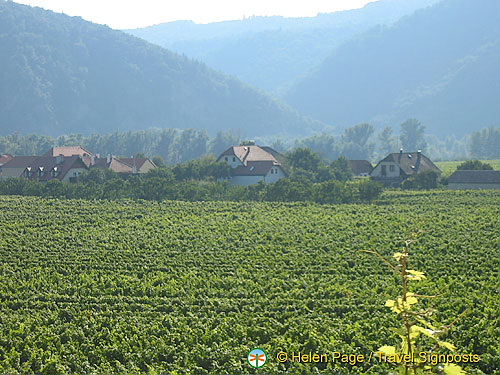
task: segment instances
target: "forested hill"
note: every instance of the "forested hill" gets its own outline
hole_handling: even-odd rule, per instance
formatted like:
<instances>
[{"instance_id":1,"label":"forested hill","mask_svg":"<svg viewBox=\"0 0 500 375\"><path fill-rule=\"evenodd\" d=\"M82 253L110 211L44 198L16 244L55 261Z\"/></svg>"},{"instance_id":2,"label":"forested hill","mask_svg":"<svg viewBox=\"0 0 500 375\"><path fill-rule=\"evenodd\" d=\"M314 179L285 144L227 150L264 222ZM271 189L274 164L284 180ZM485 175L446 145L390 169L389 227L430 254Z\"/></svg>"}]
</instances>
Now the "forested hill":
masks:
<instances>
[{"instance_id":1,"label":"forested hill","mask_svg":"<svg viewBox=\"0 0 500 375\"><path fill-rule=\"evenodd\" d=\"M483 127L500 123L500 107L497 102L500 85L500 0L447 0L431 7L421 10L403 19L391 27L373 29L365 35L338 48L321 66L318 70L291 89L286 96L288 102L302 112L324 121L340 125L366 121L381 125L392 125L400 123L411 117L416 117L427 126L427 132L442 136L452 133L460 136Z\"/></svg>"},{"instance_id":2,"label":"forested hill","mask_svg":"<svg viewBox=\"0 0 500 375\"><path fill-rule=\"evenodd\" d=\"M271 92L278 92L320 63L331 53L333 49L350 38L365 31L378 24L390 24L420 8L436 3L441 0L381 0L368 4L360 9L324 14L313 17L300 18L268 17L252 17L241 20L219 22L207 24L196 24L190 21L176 21L128 31L129 33L204 62L214 68L237 77L251 84Z\"/></svg>"},{"instance_id":3,"label":"forested hill","mask_svg":"<svg viewBox=\"0 0 500 375\"><path fill-rule=\"evenodd\" d=\"M157 127L206 129L209 133L228 128L237 129L247 136L267 134L306 132L319 124L302 117L285 105L235 79L212 70L204 65L122 32L88 22L81 19L9 2L0 1L0 135L13 132L55 135L70 133L111 132L116 129L124 130Z\"/></svg>"}]
</instances>

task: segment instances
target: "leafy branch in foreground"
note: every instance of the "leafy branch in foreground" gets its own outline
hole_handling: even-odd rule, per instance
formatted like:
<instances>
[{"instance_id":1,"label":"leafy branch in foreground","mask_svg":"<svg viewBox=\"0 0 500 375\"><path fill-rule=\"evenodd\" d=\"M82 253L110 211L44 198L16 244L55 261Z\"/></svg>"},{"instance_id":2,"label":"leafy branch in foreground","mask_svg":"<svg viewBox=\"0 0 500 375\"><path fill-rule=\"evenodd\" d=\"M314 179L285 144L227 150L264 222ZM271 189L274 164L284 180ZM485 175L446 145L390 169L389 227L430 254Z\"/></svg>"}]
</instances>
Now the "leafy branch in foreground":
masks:
<instances>
[{"instance_id":1,"label":"leafy branch in foreground","mask_svg":"<svg viewBox=\"0 0 500 375\"><path fill-rule=\"evenodd\" d=\"M397 264L393 264L376 251L363 250L359 252L374 254L390 267L400 277L401 295L394 299L388 299L384 305L401 318L401 326L392 329L401 339L398 346L385 345L378 348L378 352L385 361L396 365L399 374L403 375L416 374L429 374L434 373L450 375L456 375L465 374L461 367L452 362L455 357L451 355L452 361L448 360L449 356L439 356L437 350L442 348L455 353L456 347L452 344L441 339L447 332L461 317L467 313L468 309L464 311L448 325L437 326L429 321L433 311L429 309L419 309L419 299L426 298L433 298L437 296L425 296L409 291L409 282L416 282L427 278L423 272L416 270L408 269L409 246L416 241L417 233L412 233L411 237L405 240L405 245L401 252L394 253L393 257ZM424 350L423 345L430 342L432 346L430 350ZM440 361L429 360L429 358L436 358Z\"/></svg>"}]
</instances>

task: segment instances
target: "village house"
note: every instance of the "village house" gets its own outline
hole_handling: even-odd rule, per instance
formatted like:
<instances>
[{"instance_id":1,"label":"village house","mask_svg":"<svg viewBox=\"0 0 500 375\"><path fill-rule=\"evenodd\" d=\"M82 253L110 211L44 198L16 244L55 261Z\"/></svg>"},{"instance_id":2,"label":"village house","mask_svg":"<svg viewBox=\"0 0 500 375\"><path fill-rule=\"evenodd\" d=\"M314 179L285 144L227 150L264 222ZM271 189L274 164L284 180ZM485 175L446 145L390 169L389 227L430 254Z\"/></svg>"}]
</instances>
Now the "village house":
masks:
<instances>
[{"instance_id":1,"label":"village house","mask_svg":"<svg viewBox=\"0 0 500 375\"><path fill-rule=\"evenodd\" d=\"M218 158L217 161L223 161L229 164L231 168L231 175L229 179L231 185L237 185L246 186L257 183L261 181L268 183L276 182L277 180L286 176L281 164L273 154L278 154L276 151L268 147L261 147L252 143L248 145L233 146L224 151Z\"/></svg>"},{"instance_id":2,"label":"village house","mask_svg":"<svg viewBox=\"0 0 500 375\"><path fill-rule=\"evenodd\" d=\"M74 155L67 157L60 155L55 157L49 156L43 156L33 159L26 167L20 177L32 180L45 181L57 179L63 182L76 182L79 175L88 170L88 166L84 161L82 157L78 155Z\"/></svg>"},{"instance_id":3,"label":"village house","mask_svg":"<svg viewBox=\"0 0 500 375\"><path fill-rule=\"evenodd\" d=\"M402 181L411 176L424 171L433 171L437 173L441 173L441 171L429 158L422 154L420 150L416 152L404 152L402 148L399 153L391 153L379 162L373 169L370 174L371 179L388 187L399 187Z\"/></svg>"},{"instance_id":4,"label":"village house","mask_svg":"<svg viewBox=\"0 0 500 375\"><path fill-rule=\"evenodd\" d=\"M65 157L69 157L75 155L79 155L82 159L86 160L86 159L90 160L93 154L80 146L65 146L61 147L53 147L48 151L41 156L54 157L61 155Z\"/></svg>"},{"instance_id":5,"label":"village house","mask_svg":"<svg viewBox=\"0 0 500 375\"><path fill-rule=\"evenodd\" d=\"M149 170L157 168L155 164L150 159L146 158L117 158L114 156L109 154L104 158L102 158L98 155L92 157L90 165L91 168L104 168L109 169L117 173L124 174L138 174L147 173Z\"/></svg>"},{"instance_id":6,"label":"village house","mask_svg":"<svg viewBox=\"0 0 500 375\"><path fill-rule=\"evenodd\" d=\"M2 155L0 161L2 161L2 165L0 165L0 178L18 177L41 181L47 181L56 178L65 182L75 182L82 173L92 168L106 168L121 174L136 174L145 173L157 166L149 159L145 158L119 158L109 155L104 158L97 157L80 146L71 146L69 147L53 147L42 156L18 156Z\"/></svg>"},{"instance_id":7,"label":"village house","mask_svg":"<svg viewBox=\"0 0 500 375\"><path fill-rule=\"evenodd\" d=\"M371 163L367 160L349 160L350 166L354 177L368 177L372 171L373 167Z\"/></svg>"},{"instance_id":8,"label":"village house","mask_svg":"<svg viewBox=\"0 0 500 375\"><path fill-rule=\"evenodd\" d=\"M153 161L147 158L138 158L132 157L130 158L119 158L118 160L123 163L129 166L134 174L139 173L137 174L147 173L149 170L157 168L157 167Z\"/></svg>"},{"instance_id":9,"label":"village house","mask_svg":"<svg viewBox=\"0 0 500 375\"><path fill-rule=\"evenodd\" d=\"M3 179L14 177L21 177L26 168L36 159L40 156L15 156L8 161L0 167L1 169L0 177Z\"/></svg>"},{"instance_id":10,"label":"village house","mask_svg":"<svg viewBox=\"0 0 500 375\"><path fill-rule=\"evenodd\" d=\"M500 189L500 171L496 170L456 170L448 179L448 188L453 190L464 189Z\"/></svg>"}]
</instances>

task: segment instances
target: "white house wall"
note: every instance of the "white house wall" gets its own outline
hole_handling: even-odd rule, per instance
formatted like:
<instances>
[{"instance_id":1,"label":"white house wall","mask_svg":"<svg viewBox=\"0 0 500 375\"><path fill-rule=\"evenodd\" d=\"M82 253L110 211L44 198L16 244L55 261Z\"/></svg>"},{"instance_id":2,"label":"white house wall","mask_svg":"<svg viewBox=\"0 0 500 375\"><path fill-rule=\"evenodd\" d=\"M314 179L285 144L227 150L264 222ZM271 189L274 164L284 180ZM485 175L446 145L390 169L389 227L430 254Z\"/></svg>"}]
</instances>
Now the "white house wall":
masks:
<instances>
[{"instance_id":1,"label":"white house wall","mask_svg":"<svg viewBox=\"0 0 500 375\"><path fill-rule=\"evenodd\" d=\"M373 177L384 178L392 178L399 177L400 175L400 169L398 165L396 163L392 162L381 162L381 163L377 165L371 173L370 175ZM386 167L387 174L384 176L382 176L382 166L385 165ZM390 166L393 165L394 167L394 171L390 172Z\"/></svg>"},{"instance_id":2,"label":"white house wall","mask_svg":"<svg viewBox=\"0 0 500 375\"><path fill-rule=\"evenodd\" d=\"M235 156L228 155L224 155L221 160L223 160L227 163L228 163L231 168L235 168L238 166L239 166L243 165L239 159Z\"/></svg>"},{"instance_id":3,"label":"white house wall","mask_svg":"<svg viewBox=\"0 0 500 375\"><path fill-rule=\"evenodd\" d=\"M273 183L277 181L278 179L286 177L280 167L272 167L266 175L264 180L265 180L266 183ZM276 173L271 174L271 170L274 170Z\"/></svg>"},{"instance_id":4,"label":"white house wall","mask_svg":"<svg viewBox=\"0 0 500 375\"><path fill-rule=\"evenodd\" d=\"M87 171L87 169L83 168L71 168L66 174L62 180L64 182L69 182L71 177L76 177L81 174Z\"/></svg>"}]
</instances>

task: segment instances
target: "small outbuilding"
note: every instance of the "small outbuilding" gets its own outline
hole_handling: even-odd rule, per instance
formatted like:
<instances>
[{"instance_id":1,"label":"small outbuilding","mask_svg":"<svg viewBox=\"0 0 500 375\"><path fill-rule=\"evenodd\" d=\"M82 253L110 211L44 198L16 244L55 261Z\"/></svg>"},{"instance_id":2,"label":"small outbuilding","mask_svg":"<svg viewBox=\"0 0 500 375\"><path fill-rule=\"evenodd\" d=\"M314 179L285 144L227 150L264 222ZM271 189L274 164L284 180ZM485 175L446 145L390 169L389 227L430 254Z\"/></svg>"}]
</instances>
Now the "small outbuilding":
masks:
<instances>
[{"instance_id":1,"label":"small outbuilding","mask_svg":"<svg viewBox=\"0 0 500 375\"><path fill-rule=\"evenodd\" d=\"M448 188L453 190L468 189L500 189L500 171L496 170L456 170L448 179Z\"/></svg>"}]
</instances>

